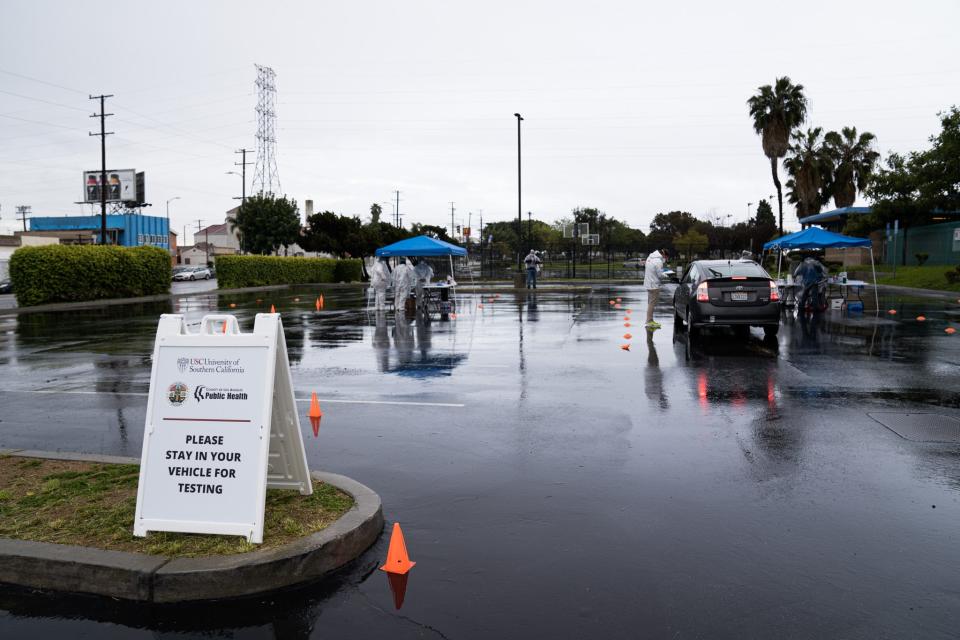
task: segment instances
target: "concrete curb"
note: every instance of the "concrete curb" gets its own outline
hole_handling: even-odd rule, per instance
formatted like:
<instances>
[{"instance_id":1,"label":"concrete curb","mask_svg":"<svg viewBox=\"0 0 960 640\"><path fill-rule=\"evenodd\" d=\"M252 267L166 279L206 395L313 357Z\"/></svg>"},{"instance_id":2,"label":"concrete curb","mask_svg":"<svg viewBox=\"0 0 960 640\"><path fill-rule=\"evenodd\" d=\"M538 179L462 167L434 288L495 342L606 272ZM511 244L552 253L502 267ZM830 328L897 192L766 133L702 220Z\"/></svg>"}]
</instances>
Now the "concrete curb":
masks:
<instances>
[{"instance_id":1,"label":"concrete curb","mask_svg":"<svg viewBox=\"0 0 960 640\"><path fill-rule=\"evenodd\" d=\"M312 472L313 477L336 487L354 497L354 507L326 529L277 548L227 556L177 558L29 541L0 539L0 582L24 587L104 596L140 602L171 603L234 598L259 594L319 579L355 559L372 545L383 531L384 522L380 497L369 488L345 476L322 472ZM36 451L5 451L4 455L109 463L137 463L136 458Z\"/></svg>"}]
</instances>

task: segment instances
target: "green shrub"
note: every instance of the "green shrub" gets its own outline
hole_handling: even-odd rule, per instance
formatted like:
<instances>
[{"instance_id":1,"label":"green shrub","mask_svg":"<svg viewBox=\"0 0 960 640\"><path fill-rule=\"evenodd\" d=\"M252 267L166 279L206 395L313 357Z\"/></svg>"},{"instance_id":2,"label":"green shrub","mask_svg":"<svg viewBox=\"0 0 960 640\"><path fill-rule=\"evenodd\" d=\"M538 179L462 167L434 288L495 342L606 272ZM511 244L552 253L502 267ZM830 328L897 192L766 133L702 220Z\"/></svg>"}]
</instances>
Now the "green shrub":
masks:
<instances>
[{"instance_id":1,"label":"green shrub","mask_svg":"<svg viewBox=\"0 0 960 640\"><path fill-rule=\"evenodd\" d=\"M10 258L10 273L19 306L30 306L47 303L145 296L169 292L171 277L171 261L168 251L155 247L139 247L60 245L21 247Z\"/></svg>"},{"instance_id":2,"label":"green shrub","mask_svg":"<svg viewBox=\"0 0 960 640\"><path fill-rule=\"evenodd\" d=\"M340 260L324 258L265 256L216 256L216 267L218 287L223 289L284 284L323 283L360 280L360 260Z\"/></svg>"},{"instance_id":3,"label":"green shrub","mask_svg":"<svg viewBox=\"0 0 960 640\"><path fill-rule=\"evenodd\" d=\"M960 265L951 270L946 271L944 275L947 280L949 284L956 284L960 283Z\"/></svg>"},{"instance_id":4,"label":"green shrub","mask_svg":"<svg viewBox=\"0 0 960 640\"><path fill-rule=\"evenodd\" d=\"M342 259L337 261L334 276L335 282L357 282L363 280L362 264L362 260L358 259Z\"/></svg>"},{"instance_id":5,"label":"green shrub","mask_svg":"<svg viewBox=\"0 0 960 640\"><path fill-rule=\"evenodd\" d=\"M915 257L917 261L918 266L923 266L929 258L929 253L920 252L915 254Z\"/></svg>"}]
</instances>

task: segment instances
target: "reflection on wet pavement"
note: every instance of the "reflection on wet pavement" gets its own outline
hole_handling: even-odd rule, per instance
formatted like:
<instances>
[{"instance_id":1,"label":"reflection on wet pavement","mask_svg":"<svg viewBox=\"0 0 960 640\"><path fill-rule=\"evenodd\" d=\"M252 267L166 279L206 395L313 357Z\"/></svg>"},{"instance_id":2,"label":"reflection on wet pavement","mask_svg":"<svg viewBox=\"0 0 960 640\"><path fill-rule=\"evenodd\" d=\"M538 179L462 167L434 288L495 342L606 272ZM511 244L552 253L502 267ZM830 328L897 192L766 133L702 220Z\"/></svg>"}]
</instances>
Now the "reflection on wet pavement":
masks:
<instances>
[{"instance_id":1,"label":"reflection on wet pavement","mask_svg":"<svg viewBox=\"0 0 960 640\"><path fill-rule=\"evenodd\" d=\"M595 288L592 292L526 291L462 298L454 320L368 311L361 289L326 288L324 309L315 309L316 288L302 288L227 296L210 291L170 302L0 317L0 448L60 449L139 456L157 315L181 312L195 328L204 314L229 309L249 332L256 314L275 304L283 319L297 396L329 398L319 438L307 438L311 466L352 476L381 493L387 520L401 520L419 575L404 600L386 579L369 579L387 551L385 538L332 581L245 603L151 609L10 592L0 594L0 635L159 634L297 638L357 635L404 637L636 637L640 629L648 637L953 637L960 611L956 595L956 533L960 520L960 446L906 441L869 418L866 412L915 409L960 416L960 337L943 333L958 318L956 305L930 300L882 300L899 313L846 318L832 311L807 321L786 316L776 341L719 331L693 343L673 326L668 294L656 311L664 329L624 328L626 307L641 319L646 295L639 287ZM626 331L633 332L630 352L619 349ZM610 298L622 297L622 309L611 308Z\"/></svg>"}]
</instances>

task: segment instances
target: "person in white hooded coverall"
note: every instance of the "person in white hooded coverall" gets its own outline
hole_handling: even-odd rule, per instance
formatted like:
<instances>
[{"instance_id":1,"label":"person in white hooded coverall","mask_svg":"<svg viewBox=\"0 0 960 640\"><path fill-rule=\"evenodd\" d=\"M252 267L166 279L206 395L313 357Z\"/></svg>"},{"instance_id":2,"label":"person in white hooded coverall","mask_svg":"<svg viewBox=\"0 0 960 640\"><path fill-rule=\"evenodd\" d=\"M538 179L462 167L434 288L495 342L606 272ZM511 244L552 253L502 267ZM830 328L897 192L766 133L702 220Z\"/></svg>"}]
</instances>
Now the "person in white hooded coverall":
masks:
<instances>
[{"instance_id":1,"label":"person in white hooded coverall","mask_svg":"<svg viewBox=\"0 0 960 640\"><path fill-rule=\"evenodd\" d=\"M643 285L647 292L646 328L651 329L659 329L661 325L653 320L654 309L658 300L663 277L664 263L667 253L666 249L662 249L651 254L646 258L645 265Z\"/></svg>"},{"instance_id":2,"label":"person in white hooded coverall","mask_svg":"<svg viewBox=\"0 0 960 640\"><path fill-rule=\"evenodd\" d=\"M414 272L416 285L416 294L418 307L424 307L426 303L425 300L423 286L429 284L434 272L431 266L427 263L425 259L420 258L414 268Z\"/></svg>"},{"instance_id":3,"label":"person in white hooded coverall","mask_svg":"<svg viewBox=\"0 0 960 640\"><path fill-rule=\"evenodd\" d=\"M393 271L393 280L395 309L399 311L405 308L406 301L409 297L416 278L413 266L407 257L404 262L398 265Z\"/></svg>"},{"instance_id":4,"label":"person in white hooded coverall","mask_svg":"<svg viewBox=\"0 0 960 640\"><path fill-rule=\"evenodd\" d=\"M386 291L390 284L391 275L384 259L378 259L372 270L370 282L375 294L375 308L379 310L386 308Z\"/></svg>"}]
</instances>

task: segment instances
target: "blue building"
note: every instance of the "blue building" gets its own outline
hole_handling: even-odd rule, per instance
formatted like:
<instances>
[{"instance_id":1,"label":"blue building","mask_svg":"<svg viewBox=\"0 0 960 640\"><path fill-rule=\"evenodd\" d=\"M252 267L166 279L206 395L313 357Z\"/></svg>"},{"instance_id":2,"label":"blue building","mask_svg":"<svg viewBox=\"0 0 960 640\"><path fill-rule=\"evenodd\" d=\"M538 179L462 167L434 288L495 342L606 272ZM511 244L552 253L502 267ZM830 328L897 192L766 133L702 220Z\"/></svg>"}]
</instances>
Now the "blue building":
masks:
<instances>
[{"instance_id":1,"label":"blue building","mask_svg":"<svg viewBox=\"0 0 960 640\"><path fill-rule=\"evenodd\" d=\"M170 250L170 236L167 218L132 214L107 215L107 225L108 243L130 247L150 245ZM82 244L99 243L101 228L101 215L85 216L34 217L29 219L31 235L47 235L59 237L62 243Z\"/></svg>"}]
</instances>

